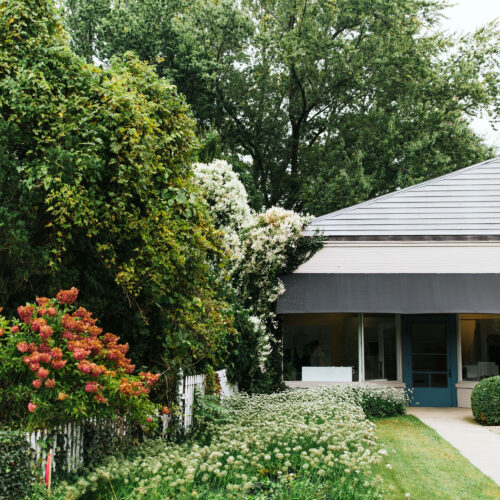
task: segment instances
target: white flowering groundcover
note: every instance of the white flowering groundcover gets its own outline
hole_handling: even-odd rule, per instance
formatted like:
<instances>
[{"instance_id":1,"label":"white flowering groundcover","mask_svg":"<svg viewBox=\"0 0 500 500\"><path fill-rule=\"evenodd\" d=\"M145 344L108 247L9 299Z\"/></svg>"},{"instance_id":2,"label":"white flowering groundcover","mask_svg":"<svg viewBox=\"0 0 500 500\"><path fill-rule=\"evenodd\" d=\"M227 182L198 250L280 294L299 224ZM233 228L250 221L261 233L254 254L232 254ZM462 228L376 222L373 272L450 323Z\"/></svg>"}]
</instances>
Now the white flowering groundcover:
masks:
<instances>
[{"instance_id":1,"label":"white flowering groundcover","mask_svg":"<svg viewBox=\"0 0 500 500\"><path fill-rule=\"evenodd\" d=\"M337 499L383 499L384 489L383 480L372 473L372 465L381 462L387 453L377 442L374 423L367 419L361 405L368 392L372 401L379 398L398 408L405 407L405 395L394 389L372 387L360 389L349 387L334 386L308 390L297 389L270 395L237 395L223 402L227 408L226 423L209 425L209 443L191 442L175 445L166 444L161 441L149 441L140 446L138 454L133 458L119 460L112 457L88 475L71 485L63 484L52 498L97 498L124 498L145 499L190 498L222 499L229 498L263 498L297 499L312 498Z\"/></svg>"}]
</instances>

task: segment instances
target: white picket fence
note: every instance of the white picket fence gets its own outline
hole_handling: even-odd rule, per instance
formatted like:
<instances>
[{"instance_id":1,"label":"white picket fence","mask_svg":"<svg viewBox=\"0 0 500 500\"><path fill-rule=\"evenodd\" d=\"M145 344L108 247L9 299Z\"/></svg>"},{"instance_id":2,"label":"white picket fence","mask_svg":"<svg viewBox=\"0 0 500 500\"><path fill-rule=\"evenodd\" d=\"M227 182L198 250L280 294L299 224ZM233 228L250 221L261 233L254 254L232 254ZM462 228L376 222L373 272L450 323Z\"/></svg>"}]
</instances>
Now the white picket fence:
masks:
<instances>
[{"instance_id":1,"label":"white picket fence","mask_svg":"<svg viewBox=\"0 0 500 500\"><path fill-rule=\"evenodd\" d=\"M221 395L226 397L230 397L238 392L238 387L234 384L230 384L227 379L226 369L216 372L219 376L219 378L221 386Z\"/></svg>"},{"instance_id":2,"label":"white picket fence","mask_svg":"<svg viewBox=\"0 0 500 500\"><path fill-rule=\"evenodd\" d=\"M42 463L43 476L45 477L45 464L51 449L53 453L52 468L54 472L56 464L55 458L56 454L59 463L63 460L63 466L68 472L72 472L78 469L83 463L83 427L78 423L68 423L53 430L38 430L27 434L27 439L35 453L36 461Z\"/></svg>"},{"instance_id":3,"label":"white picket fence","mask_svg":"<svg viewBox=\"0 0 500 500\"><path fill-rule=\"evenodd\" d=\"M181 408L181 412L183 416L183 425L185 430L188 431L192 425L193 417L193 410L194 398L196 387L202 389L204 382L204 375L195 375L181 378L178 390ZM226 370L225 369L216 372L219 378L221 389L221 396L231 396L237 392L237 387L229 383L227 379Z\"/></svg>"},{"instance_id":4,"label":"white picket fence","mask_svg":"<svg viewBox=\"0 0 500 500\"><path fill-rule=\"evenodd\" d=\"M42 464L43 477L45 478L46 469L45 467L49 453L52 452L52 472L55 472L56 465L67 472L73 472L79 469L83 465L84 455L84 428L81 422L70 422L49 430L38 430L27 434L27 439L35 453L36 461ZM127 431L123 426L118 423L107 423L109 427L114 428L114 432L123 434ZM88 419L85 423L99 427L96 419Z\"/></svg>"},{"instance_id":5,"label":"white picket fence","mask_svg":"<svg viewBox=\"0 0 500 500\"><path fill-rule=\"evenodd\" d=\"M193 412L194 398L196 387L203 388L204 379L204 375L196 375L192 376L188 376L181 379L178 392L179 394L181 414L183 415L182 420L185 431L188 431L192 425L193 417Z\"/></svg>"},{"instance_id":6,"label":"white picket fence","mask_svg":"<svg viewBox=\"0 0 500 500\"><path fill-rule=\"evenodd\" d=\"M36 460L46 464L51 445L53 454L52 465L52 470L55 471L56 465L63 468L68 472L76 471L83 463L84 445L84 437L83 426L79 423L68 423L51 430L39 430L27 434L27 439L36 454ZM193 423L193 410L195 391L196 387L203 388L204 375L182 377L179 386L179 404L181 411L181 421L186 432L188 432ZM237 387L228 383L225 369L217 372L221 385L221 396L231 396L237 392ZM164 433L168 426L169 416L162 417ZM123 428L116 427L116 432L123 432ZM45 464L42 473L45 477ZM94 419L89 422L96 424Z\"/></svg>"}]
</instances>

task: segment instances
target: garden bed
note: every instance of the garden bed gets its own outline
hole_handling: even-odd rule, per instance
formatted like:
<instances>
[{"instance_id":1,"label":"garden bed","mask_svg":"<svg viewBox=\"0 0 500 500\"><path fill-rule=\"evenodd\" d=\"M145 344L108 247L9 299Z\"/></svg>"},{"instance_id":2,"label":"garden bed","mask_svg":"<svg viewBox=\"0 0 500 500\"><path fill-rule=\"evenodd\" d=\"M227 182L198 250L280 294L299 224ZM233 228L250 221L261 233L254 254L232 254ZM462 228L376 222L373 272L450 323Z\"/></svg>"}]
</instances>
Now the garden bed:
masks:
<instances>
[{"instance_id":1,"label":"garden bed","mask_svg":"<svg viewBox=\"0 0 500 500\"><path fill-rule=\"evenodd\" d=\"M145 442L138 450L135 457L124 459L110 458L94 470L72 484L60 484L53 498L94 498L97 490L101 498L239 498L251 496L257 498L315 498L378 499L383 497L383 482L372 473L373 465L381 462L388 453L377 442L375 424L367 418L362 406L368 402L368 408L376 408L375 399L385 400L381 406L386 414L391 406L395 414L404 409L404 397L399 391L377 388L366 388L361 392L353 387L330 387L310 390L294 390L268 395L238 395L226 401L222 408L211 415L205 410L203 422L197 421L199 431L194 440L166 447L161 440Z\"/></svg>"}]
</instances>

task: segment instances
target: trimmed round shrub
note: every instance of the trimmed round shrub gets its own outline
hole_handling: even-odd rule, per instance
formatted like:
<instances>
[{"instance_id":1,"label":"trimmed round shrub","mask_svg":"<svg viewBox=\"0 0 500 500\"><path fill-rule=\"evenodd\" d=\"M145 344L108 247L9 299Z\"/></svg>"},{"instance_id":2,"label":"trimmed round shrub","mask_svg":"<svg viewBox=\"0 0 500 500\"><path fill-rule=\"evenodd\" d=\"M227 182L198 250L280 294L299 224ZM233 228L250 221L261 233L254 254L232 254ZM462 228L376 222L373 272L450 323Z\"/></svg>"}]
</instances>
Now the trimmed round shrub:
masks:
<instances>
[{"instance_id":1,"label":"trimmed round shrub","mask_svg":"<svg viewBox=\"0 0 500 500\"><path fill-rule=\"evenodd\" d=\"M495 376L481 380L474 388L471 395L471 405L474 418L482 425L500 425L500 376Z\"/></svg>"}]
</instances>

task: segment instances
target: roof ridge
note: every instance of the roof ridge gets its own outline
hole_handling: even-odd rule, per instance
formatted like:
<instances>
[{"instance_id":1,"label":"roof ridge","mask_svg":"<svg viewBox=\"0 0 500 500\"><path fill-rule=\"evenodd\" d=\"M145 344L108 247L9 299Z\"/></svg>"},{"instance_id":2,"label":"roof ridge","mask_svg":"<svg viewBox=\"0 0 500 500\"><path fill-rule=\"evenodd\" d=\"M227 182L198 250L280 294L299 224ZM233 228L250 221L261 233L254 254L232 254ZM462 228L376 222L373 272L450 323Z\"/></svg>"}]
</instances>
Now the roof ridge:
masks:
<instances>
[{"instance_id":1,"label":"roof ridge","mask_svg":"<svg viewBox=\"0 0 500 500\"><path fill-rule=\"evenodd\" d=\"M396 190L351 206L316 217L309 225L310 226L321 220L350 212L362 206L368 206L383 199L398 195L405 192L419 189L421 187L435 183L444 179L456 176L464 172L496 161L500 161L500 157L495 157L488 160L439 176L435 178L412 185L402 189Z\"/></svg>"}]
</instances>

